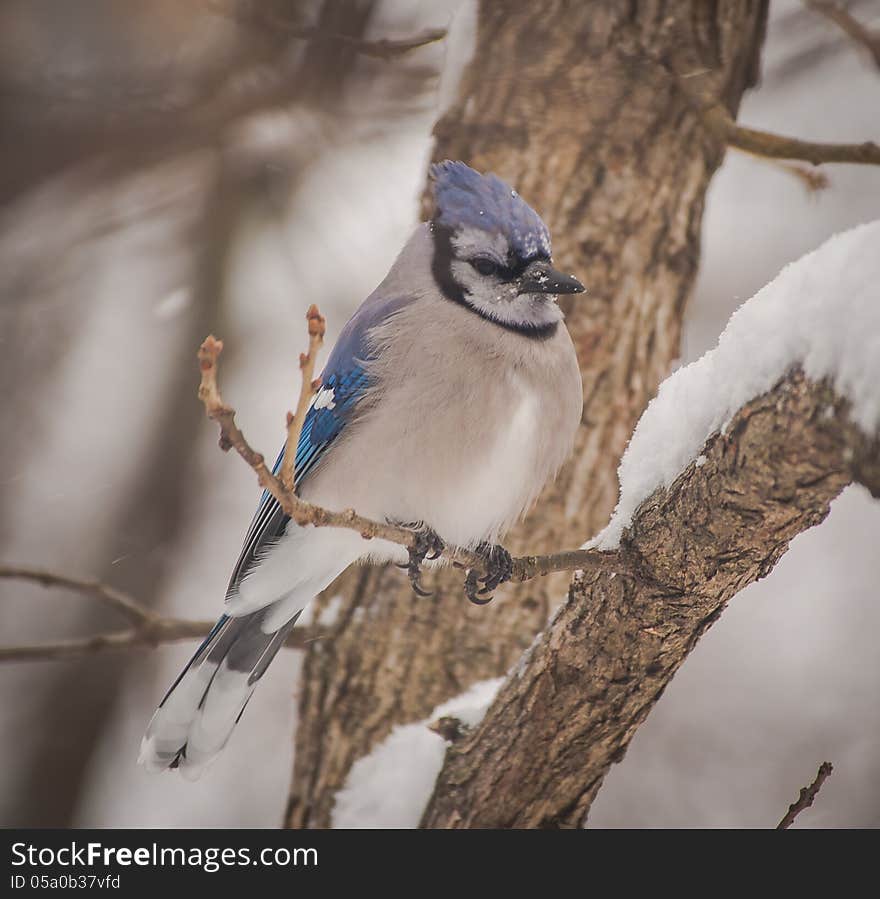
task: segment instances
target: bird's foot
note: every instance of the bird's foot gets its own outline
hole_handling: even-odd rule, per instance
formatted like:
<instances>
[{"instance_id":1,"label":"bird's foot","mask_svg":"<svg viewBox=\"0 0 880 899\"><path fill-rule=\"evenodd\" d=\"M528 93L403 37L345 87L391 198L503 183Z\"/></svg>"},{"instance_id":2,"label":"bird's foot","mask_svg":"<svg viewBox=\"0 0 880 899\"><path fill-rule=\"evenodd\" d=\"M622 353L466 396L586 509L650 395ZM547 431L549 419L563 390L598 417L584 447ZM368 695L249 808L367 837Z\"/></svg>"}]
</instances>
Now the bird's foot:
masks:
<instances>
[{"instance_id":1,"label":"bird's foot","mask_svg":"<svg viewBox=\"0 0 880 899\"><path fill-rule=\"evenodd\" d=\"M427 597L433 594L429 591L424 590L420 582L421 568L425 560L432 561L438 558L445 549L445 544L438 534L423 523L405 523L400 526L407 528L413 532L415 536L414 544L408 548L409 562L397 566L406 570L413 590L419 596Z\"/></svg>"},{"instance_id":2,"label":"bird's foot","mask_svg":"<svg viewBox=\"0 0 880 899\"><path fill-rule=\"evenodd\" d=\"M483 543L477 546L476 551L485 559L486 567L486 573L481 577L475 569L468 569L465 581L465 590L468 600L478 605L485 605L493 600L492 592L501 584L509 580L513 573L513 563L511 555L502 545Z\"/></svg>"}]
</instances>

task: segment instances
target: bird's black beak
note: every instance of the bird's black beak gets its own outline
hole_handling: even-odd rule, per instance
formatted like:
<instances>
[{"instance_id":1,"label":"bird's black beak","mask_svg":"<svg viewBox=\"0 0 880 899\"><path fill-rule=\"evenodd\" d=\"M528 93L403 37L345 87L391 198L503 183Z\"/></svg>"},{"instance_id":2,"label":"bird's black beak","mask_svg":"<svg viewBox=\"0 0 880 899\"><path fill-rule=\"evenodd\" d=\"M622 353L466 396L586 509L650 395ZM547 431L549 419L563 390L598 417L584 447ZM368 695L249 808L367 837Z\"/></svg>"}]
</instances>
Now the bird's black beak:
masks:
<instances>
[{"instance_id":1,"label":"bird's black beak","mask_svg":"<svg viewBox=\"0 0 880 899\"><path fill-rule=\"evenodd\" d=\"M535 261L525 270L519 292L523 294L533 293L556 294L567 294L580 293L586 291L584 285L574 277L561 272L552 267L548 261Z\"/></svg>"}]
</instances>

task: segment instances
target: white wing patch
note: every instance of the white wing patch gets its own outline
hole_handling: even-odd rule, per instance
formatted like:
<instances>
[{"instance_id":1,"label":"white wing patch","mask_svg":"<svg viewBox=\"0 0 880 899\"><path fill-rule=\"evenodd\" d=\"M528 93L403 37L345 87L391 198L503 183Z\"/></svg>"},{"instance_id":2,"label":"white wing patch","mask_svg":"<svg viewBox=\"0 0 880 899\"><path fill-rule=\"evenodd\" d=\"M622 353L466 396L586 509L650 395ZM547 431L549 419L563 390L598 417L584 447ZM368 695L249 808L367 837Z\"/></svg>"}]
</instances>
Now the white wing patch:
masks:
<instances>
[{"instance_id":1,"label":"white wing patch","mask_svg":"<svg viewBox=\"0 0 880 899\"><path fill-rule=\"evenodd\" d=\"M321 390L316 397L314 404L315 409L327 408L331 410L335 408L335 396L334 389L332 388L328 390Z\"/></svg>"}]
</instances>

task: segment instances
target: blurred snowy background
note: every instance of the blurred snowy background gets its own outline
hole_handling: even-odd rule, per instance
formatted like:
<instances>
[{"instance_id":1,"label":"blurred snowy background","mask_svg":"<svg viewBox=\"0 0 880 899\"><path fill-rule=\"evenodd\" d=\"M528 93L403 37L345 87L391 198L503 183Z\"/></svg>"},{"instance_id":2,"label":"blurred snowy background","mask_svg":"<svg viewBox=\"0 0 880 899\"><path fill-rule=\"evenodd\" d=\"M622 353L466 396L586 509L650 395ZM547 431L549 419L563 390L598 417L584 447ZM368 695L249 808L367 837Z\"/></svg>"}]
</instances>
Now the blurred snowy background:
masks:
<instances>
[{"instance_id":1,"label":"blurred snowy background","mask_svg":"<svg viewBox=\"0 0 880 899\"><path fill-rule=\"evenodd\" d=\"M0 561L104 579L179 617L215 618L258 493L246 467L222 454L195 398L195 347L209 330L225 338L224 391L252 442L269 453L281 442L281 414L290 404L305 308L316 301L327 315L331 338L384 274L415 222L433 121L451 96L472 47L474 8L469 0L426 3L378 2L364 37L408 37L428 27L451 27L448 39L390 63L339 52L324 80L304 50L285 52L288 83L266 87L261 67L279 51L258 30L242 50L238 24L202 0L162 0L123 15L112 1L7 0L0 11L0 80L5 137L0 193L0 383L4 385L0 458ZM764 826L775 823L824 758L836 769L801 826L880 825L880 555L880 505L852 487L835 504L826 524L799 537L771 577L740 594L701 642L607 780L591 813L592 826ZM292 768L297 653L283 652L258 690L229 748L199 783L149 776L135 765L141 733L160 696L194 649L186 643L79 661L5 665L0 673L0 825L278 826ZM681 362L692 361L714 344L731 312L783 266L839 230L880 216L880 171L869 167L829 166L830 188L816 195L779 167L731 151L710 189L699 281L687 315ZM739 116L746 124L819 140L856 141L880 137L880 74L841 32L794 0L773 1L760 88L747 96ZM120 622L81 597L0 581L0 642L4 645L88 634ZM213 124L185 113L191 98L170 73L200 71L207 96L218 71L243 61L252 64L228 102L280 90L288 111L255 114L236 130L206 144L197 131ZM97 142L120 141L115 164L97 162L96 148L74 138L86 121ZM864 0L850 6L865 24L880 25L880 3ZM150 127L128 129L123 108L142 107Z\"/></svg>"}]
</instances>

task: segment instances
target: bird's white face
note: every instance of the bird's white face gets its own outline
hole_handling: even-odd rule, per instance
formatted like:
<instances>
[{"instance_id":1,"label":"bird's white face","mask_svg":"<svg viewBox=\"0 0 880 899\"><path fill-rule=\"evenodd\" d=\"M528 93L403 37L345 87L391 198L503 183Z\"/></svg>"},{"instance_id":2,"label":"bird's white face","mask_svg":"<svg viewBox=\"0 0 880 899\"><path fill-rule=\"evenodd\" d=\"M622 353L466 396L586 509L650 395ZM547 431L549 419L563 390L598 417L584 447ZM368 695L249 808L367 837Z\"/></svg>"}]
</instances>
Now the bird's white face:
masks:
<instances>
[{"instance_id":1,"label":"bird's white face","mask_svg":"<svg viewBox=\"0 0 880 899\"><path fill-rule=\"evenodd\" d=\"M474 228L462 228L451 237L452 254L449 264L450 276L461 291L464 301L481 315L506 326L525 331L544 332L563 319L563 314L556 301L556 295L548 292L533 292L528 289L530 271L542 260L535 260L528 263L514 258L503 235L493 234Z\"/></svg>"}]
</instances>

